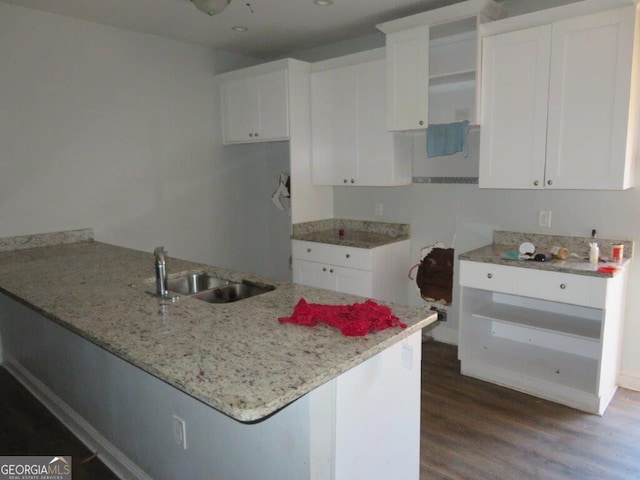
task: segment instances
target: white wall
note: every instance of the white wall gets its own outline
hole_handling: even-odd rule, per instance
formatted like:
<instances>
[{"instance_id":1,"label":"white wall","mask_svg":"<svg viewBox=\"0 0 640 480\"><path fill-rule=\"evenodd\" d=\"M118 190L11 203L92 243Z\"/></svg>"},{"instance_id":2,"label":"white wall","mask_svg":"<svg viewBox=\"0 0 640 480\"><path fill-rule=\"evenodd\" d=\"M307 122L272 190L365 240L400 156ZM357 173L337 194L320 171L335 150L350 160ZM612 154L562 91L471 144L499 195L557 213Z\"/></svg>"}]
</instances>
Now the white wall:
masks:
<instances>
[{"instance_id":1,"label":"white wall","mask_svg":"<svg viewBox=\"0 0 640 480\"><path fill-rule=\"evenodd\" d=\"M253 59L231 55L198 46L0 3L0 166L0 237L93 226L97 240L148 251L163 244L172 256L268 275L274 261L281 275L288 275L288 247L266 262L255 241L268 235L280 216L269 200L283 163L272 158L267 147L222 148L217 91L214 86L214 74L255 63Z\"/></svg>"}]
</instances>

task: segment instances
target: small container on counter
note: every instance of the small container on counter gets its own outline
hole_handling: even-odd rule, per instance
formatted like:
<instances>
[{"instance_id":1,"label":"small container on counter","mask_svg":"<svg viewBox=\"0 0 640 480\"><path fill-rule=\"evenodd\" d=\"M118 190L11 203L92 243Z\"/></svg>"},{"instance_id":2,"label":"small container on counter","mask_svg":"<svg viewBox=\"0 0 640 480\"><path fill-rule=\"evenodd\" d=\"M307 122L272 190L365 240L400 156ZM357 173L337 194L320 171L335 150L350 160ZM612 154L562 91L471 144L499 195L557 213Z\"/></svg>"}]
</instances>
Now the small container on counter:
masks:
<instances>
[{"instance_id":1,"label":"small container on counter","mask_svg":"<svg viewBox=\"0 0 640 480\"><path fill-rule=\"evenodd\" d=\"M622 262L624 254L624 245L615 243L616 244L611 244L611 261L619 263Z\"/></svg>"},{"instance_id":2,"label":"small container on counter","mask_svg":"<svg viewBox=\"0 0 640 480\"><path fill-rule=\"evenodd\" d=\"M554 246L550 248L550 253L554 258L558 259L563 260L569 257L569 251L567 248L559 246Z\"/></svg>"},{"instance_id":3,"label":"small container on counter","mask_svg":"<svg viewBox=\"0 0 640 480\"><path fill-rule=\"evenodd\" d=\"M599 248L598 244L594 242L589 244L590 248L589 253L589 262L592 263L596 263L597 265L599 258Z\"/></svg>"}]
</instances>

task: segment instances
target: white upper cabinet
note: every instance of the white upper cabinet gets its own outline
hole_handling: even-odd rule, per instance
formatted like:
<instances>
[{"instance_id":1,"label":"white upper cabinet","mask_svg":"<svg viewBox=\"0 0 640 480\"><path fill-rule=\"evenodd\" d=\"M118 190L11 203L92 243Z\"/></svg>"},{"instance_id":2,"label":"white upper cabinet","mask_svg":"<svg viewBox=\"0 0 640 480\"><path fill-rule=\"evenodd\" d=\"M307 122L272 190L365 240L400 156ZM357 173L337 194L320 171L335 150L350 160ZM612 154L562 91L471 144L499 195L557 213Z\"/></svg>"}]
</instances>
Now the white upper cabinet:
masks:
<instances>
[{"instance_id":1,"label":"white upper cabinet","mask_svg":"<svg viewBox=\"0 0 640 480\"><path fill-rule=\"evenodd\" d=\"M244 76L224 80L221 84L221 91L223 118L223 144L262 142L266 141L287 140L289 135L288 98L288 88L287 69L260 74L248 73Z\"/></svg>"},{"instance_id":2,"label":"white upper cabinet","mask_svg":"<svg viewBox=\"0 0 640 480\"><path fill-rule=\"evenodd\" d=\"M311 80L312 182L317 185L376 186L405 185L411 183L412 142L410 137L393 134L387 131L385 121L385 60L381 58L327 69L322 68L344 62L344 57L314 67L319 70L312 73ZM358 58L357 54L347 58Z\"/></svg>"},{"instance_id":3,"label":"white upper cabinet","mask_svg":"<svg viewBox=\"0 0 640 480\"><path fill-rule=\"evenodd\" d=\"M507 11L491 0L467 0L460 3L381 24L377 27L386 34L386 69L387 84L386 88L387 128L391 131L425 130L429 123L447 123L464 119L476 124L476 72L478 63L477 28L480 23L504 17Z\"/></svg>"},{"instance_id":4,"label":"white upper cabinet","mask_svg":"<svg viewBox=\"0 0 640 480\"><path fill-rule=\"evenodd\" d=\"M483 60L482 69L480 153L479 178L481 187L494 188L543 188L546 151L547 118L550 54L550 26L542 26L490 37L483 39Z\"/></svg>"},{"instance_id":5,"label":"white upper cabinet","mask_svg":"<svg viewBox=\"0 0 640 480\"><path fill-rule=\"evenodd\" d=\"M386 75L388 88L386 89L387 127L389 131L397 131L423 129L427 127L428 119L428 94L429 64L428 58L429 44L429 26L424 26L386 35Z\"/></svg>"},{"instance_id":6,"label":"white upper cabinet","mask_svg":"<svg viewBox=\"0 0 640 480\"><path fill-rule=\"evenodd\" d=\"M358 176L357 153L357 74L355 66L311 73L311 120L312 142L312 180L315 185L332 185L353 184Z\"/></svg>"},{"instance_id":7,"label":"white upper cabinet","mask_svg":"<svg viewBox=\"0 0 640 480\"><path fill-rule=\"evenodd\" d=\"M637 79L640 72L640 37L637 33L638 13L635 5L579 16L528 28L487 36L483 40L481 113L480 188L541 188L609 190L624 189L632 186L632 170L638 132L638 84ZM500 26L495 24L488 27L490 31ZM540 17L530 14L534 20Z\"/></svg>"},{"instance_id":8,"label":"white upper cabinet","mask_svg":"<svg viewBox=\"0 0 640 480\"><path fill-rule=\"evenodd\" d=\"M623 189L631 186L630 170L632 150L628 141L637 134L630 118L633 60L638 63L639 48L634 49L634 34L637 27L637 13L634 6L561 22L553 26L547 146L546 184L558 188ZM633 89L638 93L637 77Z\"/></svg>"}]
</instances>

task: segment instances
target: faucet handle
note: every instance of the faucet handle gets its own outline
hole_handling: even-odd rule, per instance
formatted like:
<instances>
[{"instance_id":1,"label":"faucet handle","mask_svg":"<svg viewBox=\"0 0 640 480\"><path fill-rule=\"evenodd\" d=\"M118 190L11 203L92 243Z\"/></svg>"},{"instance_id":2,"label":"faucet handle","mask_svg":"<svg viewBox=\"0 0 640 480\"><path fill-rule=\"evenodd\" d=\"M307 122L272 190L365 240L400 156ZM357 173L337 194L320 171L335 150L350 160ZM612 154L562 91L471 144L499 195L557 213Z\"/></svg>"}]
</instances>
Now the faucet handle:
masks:
<instances>
[{"instance_id":1,"label":"faucet handle","mask_svg":"<svg viewBox=\"0 0 640 480\"><path fill-rule=\"evenodd\" d=\"M159 246L154 249L154 257L155 255L157 261L164 262L166 261L166 257L168 256L168 252L165 250L164 246Z\"/></svg>"}]
</instances>

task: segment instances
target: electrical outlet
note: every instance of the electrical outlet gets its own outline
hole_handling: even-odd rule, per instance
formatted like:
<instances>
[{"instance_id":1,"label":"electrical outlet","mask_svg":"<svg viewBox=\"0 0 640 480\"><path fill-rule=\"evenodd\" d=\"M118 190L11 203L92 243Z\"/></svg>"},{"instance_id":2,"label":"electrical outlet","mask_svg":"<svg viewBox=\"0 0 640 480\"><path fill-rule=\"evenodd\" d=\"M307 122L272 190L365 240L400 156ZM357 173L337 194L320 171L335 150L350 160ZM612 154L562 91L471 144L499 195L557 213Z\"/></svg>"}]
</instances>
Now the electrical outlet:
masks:
<instances>
[{"instance_id":1,"label":"electrical outlet","mask_svg":"<svg viewBox=\"0 0 640 480\"><path fill-rule=\"evenodd\" d=\"M539 213L539 219L538 223L540 227L544 227L549 228L551 227L551 217L552 213L553 212L549 211L540 210Z\"/></svg>"},{"instance_id":2,"label":"electrical outlet","mask_svg":"<svg viewBox=\"0 0 640 480\"><path fill-rule=\"evenodd\" d=\"M173 432L174 442L179 445L185 450L187 449L186 436L186 425L184 420L176 415L173 415Z\"/></svg>"},{"instance_id":3,"label":"electrical outlet","mask_svg":"<svg viewBox=\"0 0 640 480\"><path fill-rule=\"evenodd\" d=\"M374 208L374 214L377 216L382 216L383 214L383 204L381 203L375 203Z\"/></svg>"}]
</instances>

